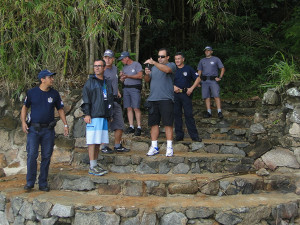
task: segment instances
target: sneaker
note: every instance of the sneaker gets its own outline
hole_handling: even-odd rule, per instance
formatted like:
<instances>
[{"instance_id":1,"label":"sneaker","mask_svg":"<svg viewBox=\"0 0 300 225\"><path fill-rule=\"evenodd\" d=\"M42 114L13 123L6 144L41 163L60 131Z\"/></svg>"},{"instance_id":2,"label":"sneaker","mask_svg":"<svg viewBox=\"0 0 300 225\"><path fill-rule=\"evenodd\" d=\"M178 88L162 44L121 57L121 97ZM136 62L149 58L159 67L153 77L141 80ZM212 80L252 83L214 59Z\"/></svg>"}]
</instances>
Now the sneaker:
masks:
<instances>
[{"instance_id":1,"label":"sneaker","mask_svg":"<svg viewBox=\"0 0 300 225\"><path fill-rule=\"evenodd\" d=\"M223 116L222 112L219 112L218 114L218 118L221 119L223 118Z\"/></svg>"},{"instance_id":2,"label":"sneaker","mask_svg":"<svg viewBox=\"0 0 300 225\"><path fill-rule=\"evenodd\" d=\"M194 137L196 138L192 138L193 141L198 142L202 142L202 139L198 137Z\"/></svg>"},{"instance_id":3,"label":"sneaker","mask_svg":"<svg viewBox=\"0 0 300 225\"><path fill-rule=\"evenodd\" d=\"M98 165L93 168L91 169L90 167L88 173L93 175L100 176L101 176L108 173L109 172L105 170Z\"/></svg>"},{"instance_id":4,"label":"sneaker","mask_svg":"<svg viewBox=\"0 0 300 225\"><path fill-rule=\"evenodd\" d=\"M158 154L159 154L159 149L160 148L151 146L147 154L145 155L150 156L152 156Z\"/></svg>"},{"instance_id":5,"label":"sneaker","mask_svg":"<svg viewBox=\"0 0 300 225\"><path fill-rule=\"evenodd\" d=\"M128 152L131 150L129 149L128 149L122 146L122 144L118 147L114 147L114 150L117 152Z\"/></svg>"},{"instance_id":6,"label":"sneaker","mask_svg":"<svg viewBox=\"0 0 300 225\"><path fill-rule=\"evenodd\" d=\"M114 153L114 151L110 148L107 146L105 146L101 151L103 152L101 153L110 154Z\"/></svg>"},{"instance_id":7,"label":"sneaker","mask_svg":"<svg viewBox=\"0 0 300 225\"><path fill-rule=\"evenodd\" d=\"M173 148L171 147L167 147L166 156L169 157L173 156Z\"/></svg>"},{"instance_id":8,"label":"sneaker","mask_svg":"<svg viewBox=\"0 0 300 225\"><path fill-rule=\"evenodd\" d=\"M206 111L204 114L204 118L208 118L212 117L212 114Z\"/></svg>"},{"instance_id":9,"label":"sneaker","mask_svg":"<svg viewBox=\"0 0 300 225\"><path fill-rule=\"evenodd\" d=\"M141 132L142 132L141 128L137 128L135 131L134 135L137 136L141 136Z\"/></svg>"},{"instance_id":10,"label":"sneaker","mask_svg":"<svg viewBox=\"0 0 300 225\"><path fill-rule=\"evenodd\" d=\"M50 191L50 188L47 186L43 187L39 187L40 192L41 191L48 192Z\"/></svg>"},{"instance_id":11,"label":"sneaker","mask_svg":"<svg viewBox=\"0 0 300 225\"><path fill-rule=\"evenodd\" d=\"M135 131L135 129L131 127L128 127L125 132L127 134L134 133Z\"/></svg>"}]
</instances>

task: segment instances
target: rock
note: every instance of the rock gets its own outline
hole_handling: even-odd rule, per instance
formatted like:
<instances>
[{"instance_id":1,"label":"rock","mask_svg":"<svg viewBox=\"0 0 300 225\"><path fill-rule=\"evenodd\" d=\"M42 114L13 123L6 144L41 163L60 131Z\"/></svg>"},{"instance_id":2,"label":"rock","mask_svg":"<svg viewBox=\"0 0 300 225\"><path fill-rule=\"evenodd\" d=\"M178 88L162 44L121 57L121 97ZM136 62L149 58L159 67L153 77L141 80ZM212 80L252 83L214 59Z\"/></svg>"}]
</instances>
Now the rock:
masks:
<instances>
[{"instance_id":1,"label":"rock","mask_svg":"<svg viewBox=\"0 0 300 225\"><path fill-rule=\"evenodd\" d=\"M262 100L262 103L268 105L278 105L279 103L279 97L275 90L275 88L271 88L273 89L268 89L266 93L265 92Z\"/></svg>"},{"instance_id":2,"label":"rock","mask_svg":"<svg viewBox=\"0 0 300 225\"><path fill-rule=\"evenodd\" d=\"M58 134L64 134L64 125L62 121L63 120L59 120L56 125L55 128L55 133ZM72 132L74 120L74 117L70 115L69 115L67 116L66 117L67 123L69 127L69 131L71 135Z\"/></svg>"},{"instance_id":3,"label":"rock","mask_svg":"<svg viewBox=\"0 0 300 225\"><path fill-rule=\"evenodd\" d=\"M0 211L4 211L5 210L6 202L6 197L4 195L0 194Z\"/></svg>"},{"instance_id":4,"label":"rock","mask_svg":"<svg viewBox=\"0 0 300 225\"><path fill-rule=\"evenodd\" d=\"M85 116L84 115L84 114L81 109L82 108L77 108L74 113L74 117L77 118Z\"/></svg>"},{"instance_id":5,"label":"rock","mask_svg":"<svg viewBox=\"0 0 300 225\"><path fill-rule=\"evenodd\" d=\"M55 163L70 162L72 158L72 151L71 151L67 149L63 149L59 148L56 146L54 146L54 150L52 155L51 158L51 163Z\"/></svg>"},{"instance_id":6,"label":"rock","mask_svg":"<svg viewBox=\"0 0 300 225\"><path fill-rule=\"evenodd\" d=\"M147 164L143 162L138 166L137 165L136 171L137 173L142 174L155 174L157 173L155 169L152 168Z\"/></svg>"},{"instance_id":7,"label":"rock","mask_svg":"<svg viewBox=\"0 0 300 225\"><path fill-rule=\"evenodd\" d=\"M97 224L106 225L119 224L120 222L120 217L113 213L101 212L82 212L78 211L80 212L76 212L74 223L74 225L93 225Z\"/></svg>"},{"instance_id":8,"label":"rock","mask_svg":"<svg viewBox=\"0 0 300 225\"><path fill-rule=\"evenodd\" d=\"M191 151L196 151L202 149L204 149L205 146L203 142L193 142L190 146Z\"/></svg>"},{"instance_id":9,"label":"rock","mask_svg":"<svg viewBox=\"0 0 300 225\"><path fill-rule=\"evenodd\" d=\"M292 112L290 117L290 121L294 123L300 123L300 106L298 106L294 108L293 112Z\"/></svg>"},{"instance_id":10,"label":"rock","mask_svg":"<svg viewBox=\"0 0 300 225\"><path fill-rule=\"evenodd\" d=\"M212 145L208 145L205 149L206 152L209 153L218 153L219 151L219 145L213 144Z\"/></svg>"},{"instance_id":11,"label":"rock","mask_svg":"<svg viewBox=\"0 0 300 225\"><path fill-rule=\"evenodd\" d=\"M134 218L123 219L121 225L135 225L140 224L139 218L137 217L132 217Z\"/></svg>"},{"instance_id":12,"label":"rock","mask_svg":"<svg viewBox=\"0 0 300 225\"><path fill-rule=\"evenodd\" d=\"M52 203L48 202L40 202L39 200L35 199L33 201L33 210L36 214L42 218L48 217L51 209L53 205Z\"/></svg>"},{"instance_id":13,"label":"rock","mask_svg":"<svg viewBox=\"0 0 300 225\"><path fill-rule=\"evenodd\" d=\"M152 213L150 213L144 212L142 217L141 222L140 224L143 225L155 225L156 223L156 214Z\"/></svg>"},{"instance_id":14,"label":"rock","mask_svg":"<svg viewBox=\"0 0 300 225\"><path fill-rule=\"evenodd\" d=\"M18 129L17 128L14 134L14 140L13 138L14 144L19 145L25 145L26 143L27 137L26 132L25 134L21 128Z\"/></svg>"},{"instance_id":15,"label":"rock","mask_svg":"<svg viewBox=\"0 0 300 225\"><path fill-rule=\"evenodd\" d=\"M142 182L134 181L126 181L123 188L123 194L127 196L142 196L143 194L143 187Z\"/></svg>"},{"instance_id":16,"label":"rock","mask_svg":"<svg viewBox=\"0 0 300 225\"><path fill-rule=\"evenodd\" d=\"M264 168L262 168L257 171L256 172L257 175L260 176L268 176L270 173Z\"/></svg>"},{"instance_id":17,"label":"rock","mask_svg":"<svg viewBox=\"0 0 300 225\"><path fill-rule=\"evenodd\" d=\"M82 138L86 136L86 124L83 119L84 118L81 118L77 120L74 124L73 134L74 138Z\"/></svg>"},{"instance_id":18,"label":"rock","mask_svg":"<svg viewBox=\"0 0 300 225\"><path fill-rule=\"evenodd\" d=\"M75 140L71 138L63 136L57 136L59 137L55 138L55 144L57 148L61 148L68 149L70 150L74 148L74 146Z\"/></svg>"},{"instance_id":19,"label":"rock","mask_svg":"<svg viewBox=\"0 0 300 225\"><path fill-rule=\"evenodd\" d=\"M199 174L201 171L199 164L200 163L193 163L191 169L191 173L194 173Z\"/></svg>"},{"instance_id":20,"label":"rock","mask_svg":"<svg viewBox=\"0 0 300 225\"><path fill-rule=\"evenodd\" d=\"M267 206L259 206L250 209L250 212L246 213L243 217L243 224L260 224L260 222L264 219L268 219L271 213L271 208ZM267 225L267 223L265 224Z\"/></svg>"},{"instance_id":21,"label":"rock","mask_svg":"<svg viewBox=\"0 0 300 225\"><path fill-rule=\"evenodd\" d=\"M111 172L120 173L129 173L133 172L133 170L131 166L118 166L112 165L110 169Z\"/></svg>"},{"instance_id":22,"label":"rock","mask_svg":"<svg viewBox=\"0 0 300 225\"><path fill-rule=\"evenodd\" d=\"M74 206L67 206L59 204L55 204L50 213L51 213L52 216L65 217L70 217L74 216Z\"/></svg>"},{"instance_id":23,"label":"rock","mask_svg":"<svg viewBox=\"0 0 300 225\"><path fill-rule=\"evenodd\" d=\"M149 149L149 145L147 143L143 142L132 142L131 149L135 150L136 151L147 152Z\"/></svg>"},{"instance_id":24,"label":"rock","mask_svg":"<svg viewBox=\"0 0 300 225\"><path fill-rule=\"evenodd\" d=\"M294 149L294 154L298 163L300 164L300 148L299 147Z\"/></svg>"},{"instance_id":25,"label":"rock","mask_svg":"<svg viewBox=\"0 0 300 225\"><path fill-rule=\"evenodd\" d=\"M219 191L219 182L217 181L211 181L209 182L200 188L201 193L203 193L209 195L217 195Z\"/></svg>"},{"instance_id":26,"label":"rock","mask_svg":"<svg viewBox=\"0 0 300 225\"><path fill-rule=\"evenodd\" d=\"M139 209L135 208L131 209L132 208L117 208L115 211L116 214L122 217L126 217L126 218L130 217L134 217L139 213Z\"/></svg>"},{"instance_id":27,"label":"rock","mask_svg":"<svg viewBox=\"0 0 300 225\"><path fill-rule=\"evenodd\" d=\"M167 174L171 169L171 168L168 161L161 161L159 164L159 174Z\"/></svg>"},{"instance_id":28,"label":"rock","mask_svg":"<svg viewBox=\"0 0 300 225\"><path fill-rule=\"evenodd\" d=\"M116 156L114 161L114 165L119 166L126 166L131 164L131 160L130 156L125 156L121 155L123 156Z\"/></svg>"},{"instance_id":29,"label":"rock","mask_svg":"<svg viewBox=\"0 0 300 225\"><path fill-rule=\"evenodd\" d=\"M0 153L0 168L3 168L7 166L7 163L5 155L2 153Z\"/></svg>"},{"instance_id":30,"label":"rock","mask_svg":"<svg viewBox=\"0 0 300 225\"><path fill-rule=\"evenodd\" d=\"M11 116L7 115L6 115L2 117L0 117L0 128L2 128L6 130L10 130L8 131L14 130L17 126L17 120Z\"/></svg>"},{"instance_id":31,"label":"rock","mask_svg":"<svg viewBox=\"0 0 300 225\"><path fill-rule=\"evenodd\" d=\"M280 218L285 219L289 219L294 218L298 216L298 208L297 203L288 203L284 204L281 204L277 206L278 207L272 209L272 215L274 219Z\"/></svg>"},{"instance_id":32,"label":"rock","mask_svg":"<svg viewBox=\"0 0 300 225\"><path fill-rule=\"evenodd\" d=\"M166 214L161 218L161 223L159 224L164 225L186 225L186 224L188 220L186 216L182 213L170 212L172 213Z\"/></svg>"},{"instance_id":33,"label":"rock","mask_svg":"<svg viewBox=\"0 0 300 225\"><path fill-rule=\"evenodd\" d=\"M16 216L19 212L23 204L23 199L19 197L14 197L16 198L13 198L11 202L11 206L13 211L13 215Z\"/></svg>"},{"instance_id":34,"label":"rock","mask_svg":"<svg viewBox=\"0 0 300 225\"><path fill-rule=\"evenodd\" d=\"M282 166L288 167L291 168L300 168L300 164L297 162L296 158L293 154L292 152L287 149L279 148L277 148L266 153L261 157L263 161L270 169L275 170L277 167Z\"/></svg>"},{"instance_id":35,"label":"rock","mask_svg":"<svg viewBox=\"0 0 300 225\"><path fill-rule=\"evenodd\" d=\"M266 132L265 128L259 123L255 124L254 124L250 126L250 132L254 134L261 134Z\"/></svg>"},{"instance_id":36,"label":"rock","mask_svg":"<svg viewBox=\"0 0 300 225\"><path fill-rule=\"evenodd\" d=\"M242 222L242 219L239 217L233 214L226 213L222 212L218 213L217 213L215 218L219 223L223 224L227 224L234 225L239 223Z\"/></svg>"},{"instance_id":37,"label":"rock","mask_svg":"<svg viewBox=\"0 0 300 225\"><path fill-rule=\"evenodd\" d=\"M168 190L170 194L196 194L198 191L198 186L196 182L187 182L185 183L172 183L168 185Z\"/></svg>"},{"instance_id":38,"label":"rock","mask_svg":"<svg viewBox=\"0 0 300 225\"><path fill-rule=\"evenodd\" d=\"M53 217L49 218L43 219L41 221L41 225L55 225L55 224L58 219L57 217Z\"/></svg>"},{"instance_id":39,"label":"rock","mask_svg":"<svg viewBox=\"0 0 300 225\"><path fill-rule=\"evenodd\" d=\"M15 218L13 225L24 225L25 223L25 219L21 216L20 215L16 217Z\"/></svg>"},{"instance_id":40,"label":"rock","mask_svg":"<svg viewBox=\"0 0 300 225\"><path fill-rule=\"evenodd\" d=\"M293 123L290 129L289 130L289 134L293 137L300 138L300 125L296 123Z\"/></svg>"},{"instance_id":41,"label":"rock","mask_svg":"<svg viewBox=\"0 0 300 225\"><path fill-rule=\"evenodd\" d=\"M265 164L261 158L260 158L256 160L253 165L256 170L258 170L262 168L267 168L266 164Z\"/></svg>"},{"instance_id":42,"label":"rock","mask_svg":"<svg viewBox=\"0 0 300 225\"><path fill-rule=\"evenodd\" d=\"M249 146L245 148L245 152L246 152L248 157L250 157L254 159L256 159L260 157L271 149L273 146L269 140L261 139L260 139L256 142L255 142L254 146Z\"/></svg>"},{"instance_id":43,"label":"rock","mask_svg":"<svg viewBox=\"0 0 300 225\"><path fill-rule=\"evenodd\" d=\"M185 213L188 218L190 219L203 218L207 218L213 215L214 214L214 210L204 207L199 207L195 208L191 208L187 209Z\"/></svg>"},{"instance_id":44,"label":"rock","mask_svg":"<svg viewBox=\"0 0 300 225\"><path fill-rule=\"evenodd\" d=\"M256 123L260 123L264 120L263 116L259 113L255 113L254 116L253 120L255 124Z\"/></svg>"},{"instance_id":45,"label":"rock","mask_svg":"<svg viewBox=\"0 0 300 225\"><path fill-rule=\"evenodd\" d=\"M67 179L64 179L63 183L61 188L64 190L81 191L87 191L94 190L95 188L94 182L88 177L81 177L78 179L71 180Z\"/></svg>"},{"instance_id":46,"label":"rock","mask_svg":"<svg viewBox=\"0 0 300 225\"><path fill-rule=\"evenodd\" d=\"M4 130L0 130L0 150L4 151L7 150L11 148L11 143L9 137L9 132Z\"/></svg>"},{"instance_id":47,"label":"rock","mask_svg":"<svg viewBox=\"0 0 300 225\"><path fill-rule=\"evenodd\" d=\"M188 152L189 151L189 147L183 144L179 143L180 144L174 144L173 146L174 152Z\"/></svg>"},{"instance_id":48,"label":"rock","mask_svg":"<svg viewBox=\"0 0 300 225\"><path fill-rule=\"evenodd\" d=\"M173 170L173 174L186 174L188 173L190 169L189 165L188 165L184 163L180 163L174 167Z\"/></svg>"},{"instance_id":49,"label":"rock","mask_svg":"<svg viewBox=\"0 0 300 225\"><path fill-rule=\"evenodd\" d=\"M86 148L87 146L86 142L86 138L76 138L75 141L75 147L82 148Z\"/></svg>"},{"instance_id":50,"label":"rock","mask_svg":"<svg viewBox=\"0 0 300 225\"><path fill-rule=\"evenodd\" d=\"M117 194L121 193L121 188L120 184L99 184L98 187L98 193L101 195L119 195Z\"/></svg>"},{"instance_id":51,"label":"rock","mask_svg":"<svg viewBox=\"0 0 300 225\"><path fill-rule=\"evenodd\" d=\"M24 202L21 208L20 209L19 214L22 215L23 218L30 220L35 220L36 218L36 216L33 210L33 206L32 203L27 202L29 201L24 201Z\"/></svg>"},{"instance_id":52,"label":"rock","mask_svg":"<svg viewBox=\"0 0 300 225\"><path fill-rule=\"evenodd\" d=\"M174 157L170 157L169 160L169 162L175 164L179 164L184 162L184 157L172 156Z\"/></svg>"},{"instance_id":53,"label":"rock","mask_svg":"<svg viewBox=\"0 0 300 225\"><path fill-rule=\"evenodd\" d=\"M287 96L288 95L294 97L299 97L300 95L300 93L296 87L294 87L289 89L286 91Z\"/></svg>"},{"instance_id":54,"label":"rock","mask_svg":"<svg viewBox=\"0 0 300 225\"><path fill-rule=\"evenodd\" d=\"M244 129L235 129L234 131L234 135L241 136L246 134L246 130Z\"/></svg>"},{"instance_id":55,"label":"rock","mask_svg":"<svg viewBox=\"0 0 300 225\"><path fill-rule=\"evenodd\" d=\"M234 154L244 156L246 155L244 151L239 149L239 148L232 146L221 146L220 152L223 154Z\"/></svg>"}]
</instances>

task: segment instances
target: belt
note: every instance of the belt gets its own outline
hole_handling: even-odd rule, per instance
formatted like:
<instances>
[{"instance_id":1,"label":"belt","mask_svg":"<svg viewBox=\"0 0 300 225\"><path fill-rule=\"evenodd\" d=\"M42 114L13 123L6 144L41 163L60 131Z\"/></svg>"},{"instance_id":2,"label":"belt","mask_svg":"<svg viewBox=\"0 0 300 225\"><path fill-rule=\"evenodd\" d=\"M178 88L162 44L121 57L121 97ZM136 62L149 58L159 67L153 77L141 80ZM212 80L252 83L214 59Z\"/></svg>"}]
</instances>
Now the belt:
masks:
<instances>
[{"instance_id":1,"label":"belt","mask_svg":"<svg viewBox=\"0 0 300 225\"><path fill-rule=\"evenodd\" d=\"M46 123L31 123L32 126L37 127L45 128L49 127L49 122L48 124Z\"/></svg>"},{"instance_id":2,"label":"belt","mask_svg":"<svg viewBox=\"0 0 300 225\"><path fill-rule=\"evenodd\" d=\"M205 76L201 75L201 80L205 81L208 80L215 80L216 77L217 79L217 76Z\"/></svg>"},{"instance_id":3,"label":"belt","mask_svg":"<svg viewBox=\"0 0 300 225\"><path fill-rule=\"evenodd\" d=\"M139 90L143 89L142 88L142 85L140 84L136 84L138 85L124 85L125 88L135 88Z\"/></svg>"}]
</instances>

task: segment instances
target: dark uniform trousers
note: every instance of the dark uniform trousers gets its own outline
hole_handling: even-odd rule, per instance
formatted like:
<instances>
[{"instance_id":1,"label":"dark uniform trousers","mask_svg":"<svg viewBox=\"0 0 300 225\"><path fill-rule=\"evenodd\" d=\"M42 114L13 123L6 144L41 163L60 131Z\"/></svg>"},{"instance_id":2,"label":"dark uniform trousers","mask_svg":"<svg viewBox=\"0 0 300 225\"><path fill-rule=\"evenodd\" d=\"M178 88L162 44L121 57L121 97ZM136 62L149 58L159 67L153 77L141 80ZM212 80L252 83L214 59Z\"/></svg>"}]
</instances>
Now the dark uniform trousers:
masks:
<instances>
[{"instance_id":1,"label":"dark uniform trousers","mask_svg":"<svg viewBox=\"0 0 300 225\"><path fill-rule=\"evenodd\" d=\"M189 134L192 139L197 138L198 138L198 132L196 128L195 121L193 115L192 96L189 96L185 93L174 93L174 112L175 130L176 138L184 138L184 133L182 128L183 124L182 116L183 112L182 113L182 108L184 109L184 113L186 126Z\"/></svg>"}]
</instances>

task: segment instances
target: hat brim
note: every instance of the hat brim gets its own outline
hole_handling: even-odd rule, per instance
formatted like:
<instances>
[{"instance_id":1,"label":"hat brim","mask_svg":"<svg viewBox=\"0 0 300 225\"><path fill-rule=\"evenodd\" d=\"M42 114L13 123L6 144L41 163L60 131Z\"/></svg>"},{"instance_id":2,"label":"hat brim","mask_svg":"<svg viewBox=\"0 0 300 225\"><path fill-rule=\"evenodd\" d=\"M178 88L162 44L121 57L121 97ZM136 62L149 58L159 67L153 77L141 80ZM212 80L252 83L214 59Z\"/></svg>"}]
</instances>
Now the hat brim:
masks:
<instances>
[{"instance_id":1,"label":"hat brim","mask_svg":"<svg viewBox=\"0 0 300 225\"><path fill-rule=\"evenodd\" d=\"M212 49L210 48L206 48L202 51L210 50L208 51L212 51Z\"/></svg>"},{"instance_id":2,"label":"hat brim","mask_svg":"<svg viewBox=\"0 0 300 225\"><path fill-rule=\"evenodd\" d=\"M122 56L117 59L120 60L121 60L125 58L126 57L128 56Z\"/></svg>"}]
</instances>

